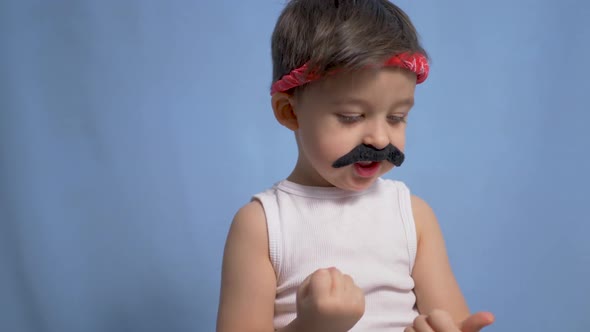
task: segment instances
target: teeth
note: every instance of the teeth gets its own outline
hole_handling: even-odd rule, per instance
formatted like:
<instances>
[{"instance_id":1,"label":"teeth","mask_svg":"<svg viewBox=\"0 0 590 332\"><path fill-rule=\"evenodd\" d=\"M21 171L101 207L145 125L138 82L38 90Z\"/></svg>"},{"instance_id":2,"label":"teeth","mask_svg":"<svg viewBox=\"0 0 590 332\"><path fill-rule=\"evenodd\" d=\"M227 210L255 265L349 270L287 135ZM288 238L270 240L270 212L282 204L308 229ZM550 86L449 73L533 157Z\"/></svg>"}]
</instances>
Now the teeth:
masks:
<instances>
[{"instance_id":1,"label":"teeth","mask_svg":"<svg viewBox=\"0 0 590 332\"><path fill-rule=\"evenodd\" d=\"M373 163L373 161L362 161L358 162L360 165L367 166Z\"/></svg>"}]
</instances>

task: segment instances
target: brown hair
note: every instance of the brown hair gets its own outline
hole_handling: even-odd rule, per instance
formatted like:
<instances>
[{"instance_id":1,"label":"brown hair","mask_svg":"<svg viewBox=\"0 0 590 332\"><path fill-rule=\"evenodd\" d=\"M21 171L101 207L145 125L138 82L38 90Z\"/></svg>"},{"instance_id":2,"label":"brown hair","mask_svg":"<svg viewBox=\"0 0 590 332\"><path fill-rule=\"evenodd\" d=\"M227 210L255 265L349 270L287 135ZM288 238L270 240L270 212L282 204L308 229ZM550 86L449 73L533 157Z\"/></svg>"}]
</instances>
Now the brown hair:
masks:
<instances>
[{"instance_id":1,"label":"brown hair","mask_svg":"<svg viewBox=\"0 0 590 332\"><path fill-rule=\"evenodd\" d=\"M408 16L398 7L387 0L290 0L278 19L272 37L273 83L285 75L307 63L314 73L321 75L335 68L355 69L368 65L378 65L395 54L405 52L427 54L420 44L418 35Z\"/></svg>"}]
</instances>

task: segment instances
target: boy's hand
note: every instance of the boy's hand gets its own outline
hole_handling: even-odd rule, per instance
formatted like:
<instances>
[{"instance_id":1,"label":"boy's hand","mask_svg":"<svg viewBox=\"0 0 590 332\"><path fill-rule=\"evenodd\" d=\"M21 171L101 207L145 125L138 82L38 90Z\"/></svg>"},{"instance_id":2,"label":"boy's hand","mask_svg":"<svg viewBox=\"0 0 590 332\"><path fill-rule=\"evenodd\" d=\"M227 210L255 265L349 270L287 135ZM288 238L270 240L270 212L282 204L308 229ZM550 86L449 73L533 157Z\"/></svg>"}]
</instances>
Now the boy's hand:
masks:
<instances>
[{"instance_id":1,"label":"boy's hand","mask_svg":"<svg viewBox=\"0 0 590 332\"><path fill-rule=\"evenodd\" d=\"M458 325L453 320L448 312L441 310L434 310L428 315L419 315L414 321L412 326L405 329L404 332L478 332L487 326L492 324L494 320L494 316L488 312L479 312L470 316Z\"/></svg>"},{"instance_id":2,"label":"boy's hand","mask_svg":"<svg viewBox=\"0 0 590 332\"><path fill-rule=\"evenodd\" d=\"M327 269L319 269L307 277L299 287L297 293L297 313L296 324L299 331L320 332L344 332L350 330L360 319L364 313L365 307L365 300L363 292L359 287L355 285L352 279L349 275L343 274L336 268L331 268Z\"/></svg>"}]
</instances>

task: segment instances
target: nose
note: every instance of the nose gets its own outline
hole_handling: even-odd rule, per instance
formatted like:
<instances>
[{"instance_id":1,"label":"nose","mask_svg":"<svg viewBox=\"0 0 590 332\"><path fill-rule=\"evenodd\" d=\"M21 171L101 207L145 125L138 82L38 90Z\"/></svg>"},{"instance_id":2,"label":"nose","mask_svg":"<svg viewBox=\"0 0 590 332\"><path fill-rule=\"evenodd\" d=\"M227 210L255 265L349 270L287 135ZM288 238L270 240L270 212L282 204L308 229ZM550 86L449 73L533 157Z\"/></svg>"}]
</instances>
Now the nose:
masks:
<instances>
[{"instance_id":1,"label":"nose","mask_svg":"<svg viewBox=\"0 0 590 332\"><path fill-rule=\"evenodd\" d=\"M390 137L389 139L387 128L388 124L383 121L374 120L367 128L363 141L364 144L370 145L378 149L384 149L390 142Z\"/></svg>"}]
</instances>

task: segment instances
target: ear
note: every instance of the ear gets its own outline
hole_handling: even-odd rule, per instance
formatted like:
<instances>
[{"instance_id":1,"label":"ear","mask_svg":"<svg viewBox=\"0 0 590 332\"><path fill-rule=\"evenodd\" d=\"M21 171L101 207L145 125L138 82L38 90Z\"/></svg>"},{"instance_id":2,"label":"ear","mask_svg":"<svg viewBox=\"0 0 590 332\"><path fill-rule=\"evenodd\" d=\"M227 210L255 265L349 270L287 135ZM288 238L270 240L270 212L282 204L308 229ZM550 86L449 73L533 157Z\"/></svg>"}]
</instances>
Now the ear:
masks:
<instances>
[{"instance_id":1,"label":"ear","mask_svg":"<svg viewBox=\"0 0 590 332\"><path fill-rule=\"evenodd\" d=\"M271 101L274 114L278 122L284 126L294 131L298 129L298 121L293 108L293 100L291 95L281 92L276 92L272 97Z\"/></svg>"}]
</instances>

